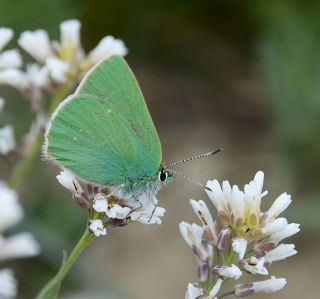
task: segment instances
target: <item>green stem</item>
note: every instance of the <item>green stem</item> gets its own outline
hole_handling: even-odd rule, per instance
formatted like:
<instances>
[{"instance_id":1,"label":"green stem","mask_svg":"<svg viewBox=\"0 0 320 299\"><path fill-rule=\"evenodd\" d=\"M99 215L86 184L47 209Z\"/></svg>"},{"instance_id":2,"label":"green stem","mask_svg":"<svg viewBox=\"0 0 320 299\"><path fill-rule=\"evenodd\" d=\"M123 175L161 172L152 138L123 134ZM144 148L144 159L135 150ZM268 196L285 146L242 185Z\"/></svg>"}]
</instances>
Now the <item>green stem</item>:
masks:
<instances>
[{"instance_id":1,"label":"green stem","mask_svg":"<svg viewBox=\"0 0 320 299\"><path fill-rule=\"evenodd\" d=\"M61 283L80 255L86 247L90 245L95 238L95 235L93 234L87 228L79 241L67 259L63 261L60 269L56 275L44 286L35 299L53 299L57 297Z\"/></svg>"},{"instance_id":2,"label":"green stem","mask_svg":"<svg viewBox=\"0 0 320 299\"><path fill-rule=\"evenodd\" d=\"M17 188L22 180L29 172L32 168L32 166L36 158L40 156L41 145L43 142L43 137L41 132L36 137L31 149L19 162L15 168L11 177L9 181L9 186L12 188ZM61 101L69 94L72 89L74 85L69 83L62 87L60 89L56 94L51 100L51 104L48 112L48 116L51 115Z\"/></svg>"},{"instance_id":3,"label":"green stem","mask_svg":"<svg viewBox=\"0 0 320 299\"><path fill-rule=\"evenodd\" d=\"M9 186L14 189L17 188L22 178L25 177L32 167L34 160L40 155L40 151L42 142L42 135L38 135L35 140L30 151L21 159L15 168L11 177L9 181Z\"/></svg>"}]
</instances>

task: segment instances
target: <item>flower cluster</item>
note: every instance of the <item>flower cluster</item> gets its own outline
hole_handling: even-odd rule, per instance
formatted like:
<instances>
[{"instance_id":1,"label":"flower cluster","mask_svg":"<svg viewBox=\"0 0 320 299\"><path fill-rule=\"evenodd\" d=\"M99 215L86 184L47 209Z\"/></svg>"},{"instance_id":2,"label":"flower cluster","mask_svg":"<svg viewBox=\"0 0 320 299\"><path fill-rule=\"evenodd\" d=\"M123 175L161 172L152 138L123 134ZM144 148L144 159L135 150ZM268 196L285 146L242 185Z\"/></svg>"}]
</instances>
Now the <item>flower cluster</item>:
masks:
<instances>
[{"instance_id":1,"label":"flower cluster","mask_svg":"<svg viewBox=\"0 0 320 299\"><path fill-rule=\"evenodd\" d=\"M229 279L237 280L244 274L268 275L270 265L274 262L285 259L297 253L293 244L280 244L281 241L299 232L299 224L292 223L288 224L287 218L277 218L291 203L291 196L286 193L281 194L274 202L267 212L260 211L261 200L268 192L262 192L264 176L263 172L259 171L251 182L244 186L243 192L236 185L232 186L225 180L221 186L217 180L208 181L205 187L206 192L217 210L221 224L221 229L213 219L205 202L192 200L190 202L202 225L184 223L180 223L180 230L182 235L195 254L198 262L198 283L188 285L186 299L203 298L219 298L218 294L224 282ZM272 276L270 279L257 282L238 284L234 286L233 290L222 295L224 297L229 294L241 297L260 292L271 293L279 290L285 286L286 282L285 278L276 278ZM217 256L213 255L215 251Z\"/></svg>"},{"instance_id":2,"label":"flower cluster","mask_svg":"<svg viewBox=\"0 0 320 299\"><path fill-rule=\"evenodd\" d=\"M86 54L81 44L80 37L80 33L81 23L77 20L68 20L60 23L60 41L50 41L48 34L45 30L40 29L33 31L26 31L21 34L18 40L19 46L33 58L36 62L27 64L25 70L21 69L23 64L20 54L16 49L5 51L0 54L0 84L6 84L18 89L31 102L32 106L35 110L40 110L43 91L54 94L61 88L66 85L74 85L79 82L89 69L95 64L101 60L113 55L126 55L128 51L121 39L115 39L112 35L105 36L93 50ZM13 36L13 30L6 28L0 28L0 53Z\"/></svg>"},{"instance_id":3,"label":"flower cluster","mask_svg":"<svg viewBox=\"0 0 320 299\"><path fill-rule=\"evenodd\" d=\"M124 226L131 222L137 221L144 224L161 224L161 217L165 214L165 209L154 205L157 204L156 199L140 206L138 208L129 206L125 201L116 197L113 191L105 187L100 187L86 184L86 188L83 188L72 172L68 170L63 170L57 177L57 179L60 184L71 192L76 203L83 208L88 209L90 217L89 226L90 231L98 237L107 234L106 226Z\"/></svg>"},{"instance_id":4,"label":"flower cluster","mask_svg":"<svg viewBox=\"0 0 320 299\"><path fill-rule=\"evenodd\" d=\"M3 235L4 231L20 222L23 217L23 210L18 200L18 195L15 191L8 187L6 183L0 181L0 262L21 258L36 256L40 251L40 246L29 232L18 233L12 236L6 237ZM0 298L8 299L16 297L17 291L17 285L12 269L0 269Z\"/></svg>"}]
</instances>

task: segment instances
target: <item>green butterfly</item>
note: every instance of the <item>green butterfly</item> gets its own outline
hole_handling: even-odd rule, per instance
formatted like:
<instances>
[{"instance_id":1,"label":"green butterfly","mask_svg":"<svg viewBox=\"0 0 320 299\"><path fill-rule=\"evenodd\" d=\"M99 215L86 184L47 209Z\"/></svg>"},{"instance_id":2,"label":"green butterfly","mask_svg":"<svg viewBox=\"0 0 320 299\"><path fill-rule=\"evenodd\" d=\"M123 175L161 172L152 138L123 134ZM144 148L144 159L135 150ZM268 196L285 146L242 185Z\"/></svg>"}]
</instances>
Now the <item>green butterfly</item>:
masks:
<instances>
[{"instance_id":1,"label":"green butterfly","mask_svg":"<svg viewBox=\"0 0 320 299\"><path fill-rule=\"evenodd\" d=\"M119 56L112 56L92 68L80 84L75 93L64 100L52 115L45 134L43 153L46 158L71 171L82 181L101 186L107 186L121 198L132 203L156 202L155 196L162 186L172 182L172 173L166 170L162 163L162 153L160 141L138 84L131 70L123 58Z\"/></svg>"}]
</instances>

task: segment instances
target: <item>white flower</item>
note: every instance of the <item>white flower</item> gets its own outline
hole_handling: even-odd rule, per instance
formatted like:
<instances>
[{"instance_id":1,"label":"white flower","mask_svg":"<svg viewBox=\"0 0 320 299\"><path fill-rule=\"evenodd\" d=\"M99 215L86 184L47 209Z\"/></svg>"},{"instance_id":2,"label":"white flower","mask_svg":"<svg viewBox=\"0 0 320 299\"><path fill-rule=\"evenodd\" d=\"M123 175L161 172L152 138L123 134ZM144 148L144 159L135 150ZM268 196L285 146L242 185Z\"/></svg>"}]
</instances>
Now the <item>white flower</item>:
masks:
<instances>
[{"instance_id":1,"label":"white flower","mask_svg":"<svg viewBox=\"0 0 320 299\"><path fill-rule=\"evenodd\" d=\"M192 199L191 198L190 203L194 211L202 223L202 225L204 229L204 233L207 240L210 244L216 245L218 240L218 230L216 222L213 222L213 220L210 212L204 201L200 200L201 201L196 201Z\"/></svg>"},{"instance_id":2,"label":"white flower","mask_svg":"<svg viewBox=\"0 0 320 299\"><path fill-rule=\"evenodd\" d=\"M4 99L0 97L0 113L2 111L5 105L5 100Z\"/></svg>"},{"instance_id":3,"label":"white flower","mask_svg":"<svg viewBox=\"0 0 320 299\"><path fill-rule=\"evenodd\" d=\"M19 53L16 49L11 49L13 50L8 50L1 53L0 56L0 69L11 68L17 68L21 67L22 63L22 61L21 57Z\"/></svg>"},{"instance_id":4,"label":"white flower","mask_svg":"<svg viewBox=\"0 0 320 299\"><path fill-rule=\"evenodd\" d=\"M233 264L230 266L218 266L213 269L213 273L218 276L219 276L222 278L227 278L234 279L236 280L240 278L242 274L241 270L236 266Z\"/></svg>"},{"instance_id":5,"label":"white flower","mask_svg":"<svg viewBox=\"0 0 320 299\"><path fill-rule=\"evenodd\" d=\"M61 43L60 48L60 52L64 53L64 57L60 57L64 60L68 60L72 59L77 56L79 51L80 51L81 46L80 41L80 31L81 25L80 21L76 20L69 20L62 22L60 25L60 39Z\"/></svg>"},{"instance_id":6,"label":"white flower","mask_svg":"<svg viewBox=\"0 0 320 299\"><path fill-rule=\"evenodd\" d=\"M270 264L273 262L283 260L291 256L296 254L297 252L295 249L295 245L293 244L280 244L279 246L272 250L266 253L264 257L266 262Z\"/></svg>"},{"instance_id":7,"label":"white flower","mask_svg":"<svg viewBox=\"0 0 320 299\"><path fill-rule=\"evenodd\" d=\"M181 222L179 225L180 231L183 237L187 243L191 248L195 245L201 245L202 241L203 232L203 228L200 226L196 224L194 224L190 225L190 224L185 222Z\"/></svg>"},{"instance_id":8,"label":"white flower","mask_svg":"<svg viewBox=\"0 0 320 299\"><path fill-rule=\"evenodd\" d=\"M299 225L300 227L300 224L292 223L290 224L289 224L282 230L271 235L270 237L270 241L274 242L277 244L282 241L282 240L291 236L299 232L300 230Z\"/></svg>"},{"instance_id":9,"label":"white flower","mask_svg":"<svg viewBox=\"0 0 320 299\"><path fill-rule=\"evenodd\" d=\"M291 196L286 193L283 193L276 199L270 208L263 216L263 220L264 222L268 222L273 220L279 216L290 204L292 201Z\"/></svg>"},{"instance_id":10,"label":"white flower","mask_svg":"<svg viewBox=\"0 0 320 299\"><path fill-rule=\"evenodd\" d=\"M12 270L8 269L4 269L0 270L0 298L3 299L9 299L14 298L17 294L17 283L15 278L14 277Z\"/></svg>"},{"instance_id":11,"label":"white flower","mask_svg":"<svg viewBox=\"0 0 320 299\"><path fill-rule=\"evenodd\" d=\"M131 211L132 210L128 207L123 207L116 203L110 202L109 204L108 199L109 198L105 194L99 193L94 197L93 209L98 212L102 213L102 212L106 214L108 218L115 219L125 219Z\"/></svg>"},{"instance_id":12,"label":"white flower","mask_svg":"<svg viewBox=\"0 0 320 299\"><path fill-rule=\"evenodd\" d=\"M50 83L49 70L47 66L41 66L35 63L33 63L27 65L27 69L26 74L29 80L33 85L41 88L45 88L50 86Z\"/></svg>"},{"instance_id":13,"label":"white flower","mask_svg":"<svg viewBox=\"0 0 320 299\"><path fill-rule=\"evenodd\" d=\"M67 78L67 73L70 67L69 63L67 62L65 62L59 59L54 57L51 57L47 59L46 65L48 69L48 71L51 76L53 80L59 83L63 83L66 82Z\"/></svg>"},{"instance_id":14,"label":"white flower","mask_svg":"<svg viewBox=\"0 0 320 299\"><path fill-rule=\"evenodd\" d=\"M74 196L77 195L81 195L82 192L83 194L83 190L80 184L72 172L66 169L62 171L61 171L59 175L56 176L57 179L60 184L67 189L71 191Z\"/></svg>"},{"instance_id":15,"label":"white flower","mask_svg":"<svg viewBox=\"0 0 320 299\"><path fill-rule=\"evenodd\" d=\"M28 80L27 75L23 72L17 69L13 68L7 68L9 69L0 70L0 84L5 84L21 90L28 84Z\"/></svg>"},{"instance_id":16,"label":"white flower","mask_svg":"<svg viewBox=\"0 0 320 299\"><path fill-rule=\"evenodd\" d=\"M239 257L239 259L243 259L244 256L247 248L247 244L248 244L247 240L243 238L234 238L232 241L232 248L234 252L238 253Z\"/></svg>"},{"instance_id":17,"label":"white flower","mask_svg":"<svg viewBox=\"0 0 320 299\"><path fill-rule=\"evenodd\" d=\"M6 28L2 27L1 29L0 27L0 51L2 51L5 46L9 43L12 38L14 34L12 29L8 28Z\"/></svg>"},{"instance_id":18,"label":"white flower","mask_svg":"<svg viewBox=\"0 0 320 299\"><path fill-rule=\"evenodd\" d=\"M40 63L44 63L48 57L52 54L49 37L46 31L40 29L32 32L30 31L26 31L21 34L18 40L19 45L28 53L33 57Z\"/></svg>"},{"instance_id":19,"label":"white flower","mask_svg":"<svg viewBox=\"0 0 320 299\"><path fill-rule=\"evenodd\" d=\"M66 20L60 24L60 41L50 42L47 32L43 30L29 31L23 32L20 37L18 42L21 47L32 56L33 56L38 63L42 64L46 71L42 71L44 76L47 71L48 79L45 75L40 83L35 85L43 87L53 90L69 80L75 81L80 79L93 65L102 59L116 54L123 56L127 54L127 49L122 41L109 36L102 39L98 46L94 49L86 56L82 48L80 38L80 33L81 23L77 20ZM45 81L46 86L42 85Z\"/></svg>"},{"instance_id":20,"label":"white flower","mask_svg":"<svg viewBox=\"0 0 320 299\"><path fill-rule=\"evenodd\" d=\"M212 254L212 246L207 244L203 241L203 236L204 232L203 228L199 226L196 224L190 224L185 222L181 222L179 225L180 231L183 237L187 243L193 250L199 259L199 260L204 262L209 260L211 258Z\"/></svg>"},{"instance_id":21,"label":"white flower","mask_svg":"<svg viewBox=\"0 0 320 299\"><path fill-rule=\"evenodd\" d=\"M188 285L186 294L185 299L195 299L203 295L204 295L204 289L202 288L200 284L195 284L189 283Z\"/></svg>"},{"instance_id":22,"label":"white flower","mask_svg":"<svg viewBox=\"0 0 320 299\"><path fill-rule=\"evenodd\" d=\"M268 236L273 234L284 230L288 224L287 219L285 218L277 218L271 222L267 223L263 226L260 229L260 233L265 236Z\"/></svg>"},{"instance_id":23,"label":"white flower","mask_svg":"<svg viewBox=\"0 0 320 299\"><path fill-rule=\"evenodd\" d=\"M0 237L0 260L7 260L19 258L30 257L38 255L40 252L40 246L31 233L26 232L24 233L19 233L14 235L7 238Z\"/></svg>"},{"instance_id":24,"label":"white flower","mask_svg":"<svg viewBox=\"0 0 320 299\"><path fill-rule=\"evenodd\" d=\"M211 290L209 294L209 298L207 299L211 299L215 298L215 297L219 291L221 287L223 280L224 279L219 278L216 283Z\"/></svg>"},{"instance_id":25,"label":"white flower","mask_svg":"<svg viewBox=\"0 0 320 299\"><path fill-rule=\"evenodd\" d=\"M89 229L94 233L96 237L102 236L107 234L107 231L103 224L102 220L98 219L94 220L91 220L91 222L89 226Z\"/></svg>"},{"instance_id":26,"label":"white flower","mask_svg":"<svg viewBox=\"0 0 320 299\"><path fill-rule=\"evenodd\" d=\"M8 187L4 182L0 181L0 232L1 232L14 225L18 223L22 220L23 216L23 211L21 206L18 200L18 195L16 191Z\"/></svg>"},{"instance_id":27,"label":"white flower","mask_svg":"<svg viewBox=\"0 0 320 299\"><path fill-rule=\"evenodd\" d=\"M265 258L263 257L259 259L253 256L249 258L244 260L239 261L239 263L242 269L252 274L268 275L268 270L266 269L264 265L265 263Z\"/></svg>"},{"instance_id":28,"label":"white flower","mask_svg":"<svg viewBox=\"0 0 320 299\"><path fill-rule=\"evenodd\" d=\"M284 278L275 278L273 275L270 279L263 281L248 283L240 284L235 286L235 296L242 297L250 295L254 293L273 293L283 288L286 284L286 279Z\"/></svg>"},{"instance_id":29,"label":"white flower","mask_svg":"<svg viewBox=\"0 0 320 299\"><path fill-rule=\"evenodd\" d=\"M251 229L255 229L259 225L260 211L261 198L267 194L267 191L263 192L262 191L264 178L264 174L262 171L258 171L255 176L253 181L252 181L244 186L245 195L246 209L246 220L247 226Z\"/></svg>"},{"instance_id":30,"label":"white flower","mask_svg":"<svg viewBox=\"0 0 320 299\"><path fill-rule=\"evenodd\" d=\"M229 228L224 228L220 233L218 237L217 246L218 249L221 250L222 250L226 249L227 244L229 240L229 236L231 232Z\"/></svg>"},{"instance_id":31,"label":"white flower","mask_svg":"<svg viewBox=\"0 0 320 299\"><path fill-rule=\"evenodd\" d=\"M221 189L221 187L217 180L212 180L214 181L209 181L206 183L205 190L207 194L211 200L221 216L225 217L229 217L229 210L227 197L229 196L230 190L228 189L231 189L230 185L228 182L224 182L223 185L223 189Z\"/></svg>"},{"instance_id":32,"label":"white flower","mask_svg":"<svg viewBox=\"0 0 320 299\"><path fill-rule=\"evenodd\" d=\"M16 148L16 144L15 140L13 127L9 125L6 126L0 129L0 154L5 155L12 151Z\"/></svg>"},{"instance_id":33,"label":"white flower","mask_svg":"<svg viewBox=\"0 0 320 299\"><path fill-rule=\"evenodd\" d=\"M230 197L228 201L229 201L229 205L231 209L231 218L232 224L235 229L238 233L245 233L244 226L245 219L246 207L244 199L244 194L243 192L239 190L238 186L234 185L232 188L232 192Z\"/></svg>"},{"instance_id":34,"label":"white flower","mask_svg":"<svg viewBox=\"0 0 320 299\"><path fill-rule=\"evenodd\" d=\"M118 55L123 56L127 55L128 51L123 41L119 39L116 39L112 36L105 36L99 43L88 55L88 60L93 64L94 64L113 55Z\"/></svg>"},{"instance_id":35,"label":"white flower","mask_svg":"<svg viewBox=\"0 0 320 299\"><path fill-rule=\"evenodd\" d=\"M160 225L162 222L160 217L164 216L166 210L164 208L156 206L156 207L152 204L147 204L138 209L133 211L130 215L132 221L137 221L144 224L156 224Z\"/></svg>"}]
</instances>

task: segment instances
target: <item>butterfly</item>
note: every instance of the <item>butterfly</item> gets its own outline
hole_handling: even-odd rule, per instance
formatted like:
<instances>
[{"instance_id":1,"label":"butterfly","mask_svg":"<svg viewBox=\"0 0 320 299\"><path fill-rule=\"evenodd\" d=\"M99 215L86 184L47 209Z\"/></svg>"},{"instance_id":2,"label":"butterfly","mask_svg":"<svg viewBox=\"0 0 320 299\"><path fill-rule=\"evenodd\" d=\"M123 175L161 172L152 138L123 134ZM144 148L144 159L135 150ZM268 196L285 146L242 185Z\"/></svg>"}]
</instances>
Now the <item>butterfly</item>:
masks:
<instances>
[{"instance_id":1,"label":"butterfly","mask_svg":"<svg viewBox=\"0 0 320 299\"><path fill-rule=\"evenodd\" d=\"M50 118L45 134L45 140L43 148L43 154L45 158L54 162L64 169L70 170L81 181L100 186L104 186L113 191L115 195L133 206L140 205L150 201L156 204L156 195L162 186L166 185L172 181L173 172L167 171L162 162L162 154L161 143L137 81L126 61L121 56L113 56L102 61L92 68L84 78L74 93L61 102Z\"/></svg>"}]
</instances>

